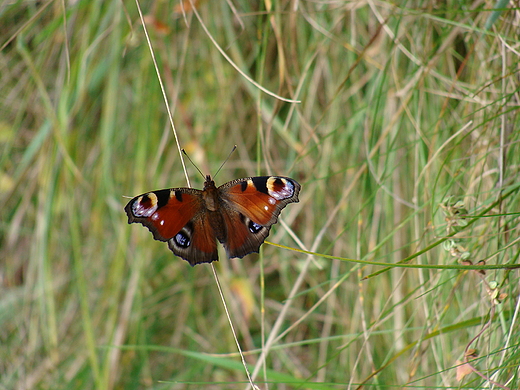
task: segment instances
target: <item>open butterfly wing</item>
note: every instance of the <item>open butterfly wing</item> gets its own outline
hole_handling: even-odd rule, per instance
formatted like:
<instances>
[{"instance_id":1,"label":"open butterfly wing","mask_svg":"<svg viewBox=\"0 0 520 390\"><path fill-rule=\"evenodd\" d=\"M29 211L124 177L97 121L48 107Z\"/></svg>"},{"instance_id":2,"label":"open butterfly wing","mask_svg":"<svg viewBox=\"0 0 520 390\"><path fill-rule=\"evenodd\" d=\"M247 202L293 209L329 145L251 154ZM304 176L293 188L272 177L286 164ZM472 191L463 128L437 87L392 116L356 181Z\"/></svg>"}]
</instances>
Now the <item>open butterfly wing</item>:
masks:
<instances>
[{"instance_id":1,"label":"open butterfly wing","mask_svg":"<svg viewBox=\"0 0 520 390\"><path fill-rule=\"evenodd\" d=\"M168 241L169 248L177 255L188 261L192 265L203 262L210 262L218 259L215 234L205 219L204 206L200 190L188 188L177 188L154 191L134 197L125 207L128 218L128 223L140 223L149 229L153 235L154 239L161 241Z\"/></svg>"},{"instance_id":2,"label":"open butterfly wing","mask_svg":"<svg viewBox=\"0 0 520 390\"><path fill-rule=\"evenodd\" d=\"M281 211L287 204L299 201L298 196L301 187L295 180L285 177L267 176L234 180L219 187L220 195L224 202L223 213L227 225L233 228L228 232L226 241L224 245L230 257L242 257L251 252L258 252L260 246L268 235L271 227L276 222Z\"/></svg>"}]
</instances>

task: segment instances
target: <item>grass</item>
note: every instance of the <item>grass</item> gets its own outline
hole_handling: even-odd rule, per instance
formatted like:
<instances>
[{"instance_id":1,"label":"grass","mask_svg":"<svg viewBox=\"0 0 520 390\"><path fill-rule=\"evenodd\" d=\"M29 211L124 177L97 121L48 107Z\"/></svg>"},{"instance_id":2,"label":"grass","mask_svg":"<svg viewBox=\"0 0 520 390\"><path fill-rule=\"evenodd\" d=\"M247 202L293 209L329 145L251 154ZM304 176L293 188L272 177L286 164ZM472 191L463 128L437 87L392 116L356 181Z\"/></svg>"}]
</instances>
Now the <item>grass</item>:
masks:
<instances>
[{"instance_id":1,"label":"grass","mask_svg":"<svg viewBox=\"0 0 520 390\"><path fill-rule=\"evenodd\" d=\"M216 178L217 183L257 174L282 174L301 182L300 203L287 206L267 241L285 246L263 245L261 254L214 263L246 362L260 389L419 388L519 388L519 273L507 266L518 264L519 156L518 9L467 2L233 2L199 1L196 13L179 14L179 1L141 3L181 144L204 173L215 173L235 143L239 147ZM125 198L151 190L187 185L135 2L78 1L73 3L12 1L1 5L0 80L0 389L246 389L247 379L209 264L191 268L139 226L126 224ZM290 104L260 91L246 76L273 94L302 102ZM188 164L192 187L201 188L203 178ZM403 261L412 268L383 267L372 263L395 264ZM477 270L480 261L496 269Z\"/></svg>"}]
</instances>

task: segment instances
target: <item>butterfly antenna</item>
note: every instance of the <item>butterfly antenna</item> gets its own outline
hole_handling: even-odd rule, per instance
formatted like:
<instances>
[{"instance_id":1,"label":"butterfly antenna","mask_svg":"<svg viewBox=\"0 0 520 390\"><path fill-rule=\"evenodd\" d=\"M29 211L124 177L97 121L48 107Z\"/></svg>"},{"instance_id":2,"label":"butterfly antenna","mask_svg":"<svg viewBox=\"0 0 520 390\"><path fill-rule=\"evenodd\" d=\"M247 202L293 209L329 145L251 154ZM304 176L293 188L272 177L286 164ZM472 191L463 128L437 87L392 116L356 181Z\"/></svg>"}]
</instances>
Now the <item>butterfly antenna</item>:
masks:
<instances>
[{"instance_id":1,"label":"butterfly antenna","mask_svg":"<svg viewBox=\"0 0 520 390\"><path fill-rule=\"evenodd\" d=\"M215 178L225 164L229 159L234 151L237 149L237 145L234 145L234 146L227 157L221 165L215 174L214 176Z\"/></svg>"},{"instance_id":2,"label":"butterfly antenna","mask_svg":"<svg viewBox=\"0 0 520 390\"><path fill-rule=\"evenodd\" d=\"M187 153L183 147L182 152L188 159L195 168L196 168L203 178L207 178L206 177L198 167L191 159Z\"/></svg>"}]
</instances>

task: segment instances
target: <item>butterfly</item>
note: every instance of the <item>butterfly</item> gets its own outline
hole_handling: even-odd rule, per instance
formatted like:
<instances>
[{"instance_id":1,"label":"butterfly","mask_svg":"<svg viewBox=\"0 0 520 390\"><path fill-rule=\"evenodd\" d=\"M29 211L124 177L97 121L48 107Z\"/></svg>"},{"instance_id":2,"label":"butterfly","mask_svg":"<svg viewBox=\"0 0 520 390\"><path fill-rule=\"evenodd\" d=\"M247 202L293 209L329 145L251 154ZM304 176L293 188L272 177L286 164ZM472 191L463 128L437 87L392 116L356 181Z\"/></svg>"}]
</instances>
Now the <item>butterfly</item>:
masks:
<instances>
[{"instance_id":1,"label":"butterfly","mask_svg":"<svg viewBox=\"0 0 520 390\"><path fill-rule=\"evenodd\" d=\"M128 223L140 223L149 229L155 240L168 242L169 249L176 255L186 260L193 266L200 263L208 263L218 260L217 240L223 244L229 258L241 258L250 253L257 252L269 233L271 226L277 222L280 212L287 204L299 201L298 197L301 187L299 183L291 178L279 176L266 176L237 179L226 183L217 188L210 175L206 175L203 191L192 188L176 188L153 191L135 197L124 207L128 218Z\"/></svg>"}]
</instances>

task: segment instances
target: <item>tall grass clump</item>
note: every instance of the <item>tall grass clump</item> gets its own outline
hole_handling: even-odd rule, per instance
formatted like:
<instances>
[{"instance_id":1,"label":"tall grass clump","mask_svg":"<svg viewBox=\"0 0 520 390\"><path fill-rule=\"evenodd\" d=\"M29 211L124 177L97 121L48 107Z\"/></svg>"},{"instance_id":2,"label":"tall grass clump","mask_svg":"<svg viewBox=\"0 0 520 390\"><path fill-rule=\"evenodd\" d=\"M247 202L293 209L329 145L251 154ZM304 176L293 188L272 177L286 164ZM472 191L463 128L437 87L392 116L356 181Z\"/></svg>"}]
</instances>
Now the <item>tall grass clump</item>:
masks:
<instances>
[{"instance_id":1,"label":"tall grass clump","mask_svg":"<svg viewBox=\"0 0 520 390\"><path fill-rule=\"evenodd\" d=\"M302 184L299 203L286 207L259 254L230 260L221 252L219 263L190 267L138 225L129 226L123 208L129 197L155 189L187 186L180 157L136 3L79 0L68 2L10 1L0 5L0 205L0 389L246 389L250 384L224 310L226 305L252 381L261 389L519 388L520 343L519 306L520 119L519 115L519 14L513 3L446 2L248 1L156 1L140 3L179 142L204 174L214 174L233 146L239 147L216 178L217 185L242 176L276 174L293 177ZM201 189L203 178L188 164L191 186ZM212 265L223 288L224 300L220 299Z\"/></svg>"}]
</instances>

